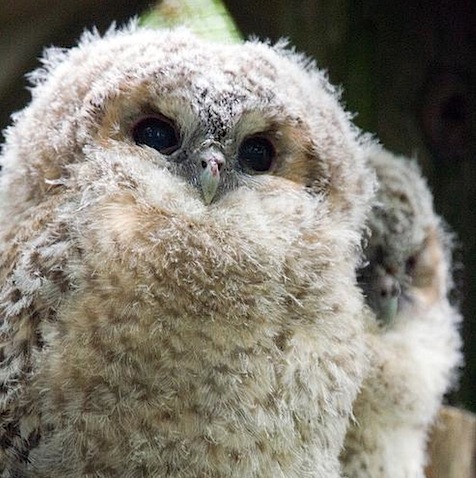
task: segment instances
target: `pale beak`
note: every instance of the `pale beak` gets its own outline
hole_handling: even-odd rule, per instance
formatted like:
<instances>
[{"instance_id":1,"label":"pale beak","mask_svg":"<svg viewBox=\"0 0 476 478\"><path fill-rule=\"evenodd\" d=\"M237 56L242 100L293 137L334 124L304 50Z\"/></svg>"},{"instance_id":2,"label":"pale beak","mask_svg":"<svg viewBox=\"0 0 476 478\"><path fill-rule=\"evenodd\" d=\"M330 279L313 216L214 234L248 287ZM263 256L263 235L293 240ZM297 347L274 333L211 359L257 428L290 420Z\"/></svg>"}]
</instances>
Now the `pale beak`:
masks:
<instances>
[{"instance_id":1,"label":"pale beak","mask_svg":"<svg viewBox=\"0 0 476 478\"><path fill-rule=\"evenodd\" d=\"M377 266L375 271L373 296L374 307L378 317L383 323L388 324L392 322L396 316L398 311L398 306L401 293L401 288L399 283L393 275L389 273L381 266Z\"/></svg>"},{"instance_id":2,"label":"pale beak","mask_svg":"<svg viewBox=\"0 0 476 478\"><path fill-rule=\"evenodd\" d=\"M387 276L381 278L379 291L380 297L379 317L383 322L387 324L392 322L396 316L398 311L398 304L401 291L400 285L395 278L387 275Z\"/></svg>"},{"instance_id":3,"label":"pale beak","mask_svg":"<svg viewBox=\"0 0 476 478\"><path fill-rule=\"evenodd\" d=\"M210 151L209 152L202 154L200 158L201 163L200 166L202 169L199 178L205 204L209 205L215 196L217 190L220 182L220 174L226 160L220 152Z\"/></svg>"}]
</instances>

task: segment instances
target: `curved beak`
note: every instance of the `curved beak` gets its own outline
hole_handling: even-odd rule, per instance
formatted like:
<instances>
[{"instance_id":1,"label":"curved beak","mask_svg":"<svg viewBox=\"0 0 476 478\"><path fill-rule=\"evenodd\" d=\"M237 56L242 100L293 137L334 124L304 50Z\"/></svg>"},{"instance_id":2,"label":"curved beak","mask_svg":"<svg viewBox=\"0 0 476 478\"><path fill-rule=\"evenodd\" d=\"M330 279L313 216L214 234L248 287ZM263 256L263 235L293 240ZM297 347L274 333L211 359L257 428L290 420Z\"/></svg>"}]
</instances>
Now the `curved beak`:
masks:
<instances>
[{"instance_id":1,"label":"curved beak","mask_svg":"<svg viewBox=\"0 0 476 478\"><path fill-rule=\"evenodd\" d=\"M205 204L209 205L213 201L220 182L221 172L226 161L222 153L218 151L208 151L201 154L199 158L201 171L199 178Z\"/></svg>"},{"instance_id":2,"label":"curved beak","mask_svg":"<svg viewBox=\"0 0 476 478\"><path fill-rule=\"evenodd\" d=\"M379 296L379 306L378 314L380 319L387 324L392 322L396 316L398 311L398 304L401 292L401 287L397 280L393 276L387 275L380 278L377 289Z\"/></svg>"},{"instance_id":3,"label":"curved beak","mask_svg":"<svg viewBox=\"0 0 476 478\"><path fill-rule=\"evenodd\" d=\"M384 266L377 264L372 270L372 274L369 283L369 289L367 295L369 302L379 320L385 324L391 323L397 315L400 296L401 294L401 287L396 277Z\"/></svg>"}]
</instances>

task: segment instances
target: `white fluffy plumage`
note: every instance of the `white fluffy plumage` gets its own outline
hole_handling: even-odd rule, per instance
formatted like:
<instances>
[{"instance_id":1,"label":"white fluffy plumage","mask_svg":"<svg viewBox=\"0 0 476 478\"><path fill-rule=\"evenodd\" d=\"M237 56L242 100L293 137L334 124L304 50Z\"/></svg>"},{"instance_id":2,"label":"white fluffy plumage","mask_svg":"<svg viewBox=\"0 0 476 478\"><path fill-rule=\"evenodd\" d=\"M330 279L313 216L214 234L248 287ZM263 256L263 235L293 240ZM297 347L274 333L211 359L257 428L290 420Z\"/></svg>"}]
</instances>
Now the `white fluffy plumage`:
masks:
<instances>
[{"instance_id":1,"label":"white fluffy plumage","mask_svg":"<svg viewBox=\"0 0 476 478\"><path fill-rule=\"evenodd\" d=\"M43 68L33 75L32 102L15 117L2 152L0 258L1 365L0 370L0 469L4 477L143 477L336 478L341 475L338 455L366 363L361 321L363 302L354 279L364 221L374 189L374 175L366 165L364 140L353 126L324 75L304 58L283 46L251 42L228 46L204 42L184 30L156 31L133 27L100 36L86 34L77 47L67 51L49 50Z\"/></svg>"},{"instance_id":2,"label":"white fluffy plumage","mask_svg":"<svg viewBox=\"0 0 476 478\"><path fill-rule=\"evenodd\" d=\"M369 153L370 163L376 170L379 186L375 205L370 215L369 223L371 235L365 251L368 263L361 271L360 282L370 307L367 319L368 324L366 338L370 360L370 370L354 406L355 421L349 429L342 458L345 475L351 478L424 478L424 471L428 433L442 402L443 396L455 382L457 369L461 362L460 341L458 326L461 319L458 308L450 303L449 296L452 286L451 237L441 219L434 211L431 193L416 163L373 146Z\"/></svg>"}]
</instances>

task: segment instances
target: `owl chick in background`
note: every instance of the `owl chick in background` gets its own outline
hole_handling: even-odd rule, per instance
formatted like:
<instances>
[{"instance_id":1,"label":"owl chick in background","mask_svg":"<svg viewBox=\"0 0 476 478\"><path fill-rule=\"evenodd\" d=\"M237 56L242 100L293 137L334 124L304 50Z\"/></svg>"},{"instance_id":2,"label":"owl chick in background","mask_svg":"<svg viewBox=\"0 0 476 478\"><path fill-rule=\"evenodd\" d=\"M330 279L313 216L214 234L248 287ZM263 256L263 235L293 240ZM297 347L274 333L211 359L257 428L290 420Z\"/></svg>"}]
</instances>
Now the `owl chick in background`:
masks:
<instances>
[{"instance_id":1,"label":"owl chick in background","mask_svg":"<svg viewBox=\"0 0 476 478\"><path fill-rule=\"evenodd\" d=\"M73 50L47 52L43 67L33 75L32 100L9 127L2 157L0 304L1 315L0 462L3 477L143 477L336 478L341 476L338 456L366 362L361 321L363 302L354 278L363 227L375 186L374 173L366 166L366 139L354 128L324 75L304 58L281 45L271 46L256 41L235 45L208 44L184 30L154 31L133 26L101 37L88 33Z\"/></svg>"},{"instance_id":2,"label":"owl chick in background","mask_svg":"<svg viewBox=\"0 0 476 478\"><path fill-rule=\"evenodd\" d=\"M382 149L371 147L370 163L375 169L379 183L375 206L371 211L369 223L371 235L365 250L367 265L361 270L359 281L370 309L367 336L371 368L354 406L355 419L348 432L342 457L345 474L350 478L424 478L428 432L440 407L444 393L454 384L457 368L461 361L458 327L461 318L457 308L450 303L449 294L452 287L451 252L451 238L433 208L432 195L415 162L394 155Z\"/></svg>"}]
</instances>

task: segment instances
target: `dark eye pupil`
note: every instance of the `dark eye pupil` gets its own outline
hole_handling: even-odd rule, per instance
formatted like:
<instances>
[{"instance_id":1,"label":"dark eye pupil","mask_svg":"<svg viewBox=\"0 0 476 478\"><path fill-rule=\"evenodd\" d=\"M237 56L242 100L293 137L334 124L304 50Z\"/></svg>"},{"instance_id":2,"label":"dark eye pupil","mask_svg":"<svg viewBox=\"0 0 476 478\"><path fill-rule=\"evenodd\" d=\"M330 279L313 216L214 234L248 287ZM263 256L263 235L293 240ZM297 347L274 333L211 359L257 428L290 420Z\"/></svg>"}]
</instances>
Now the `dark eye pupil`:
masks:
<instances>
[{"instance_id":1,"label":"dark eye pupil","mask_svg":"<svg viewBox=\"0 0 476 478\"><path fill-rule=\"evenodd\" d=\"M410 275L415 272L416 265L417 261L417 258L414 256L412 256L408 258L405 265L406 273Z\"/></svg>"},{"instance_id":2,"label":"dark eye pupil","mask_svg":"<svg viewBox=\"0 0 476 478\"><path fill-rule=\"evenodd\" d=\"M133 128L133 138L136 144L148 146L164 154L170 154L179 148L179 137L176 128L170 121L156 117L150 117L140 120Z\"/></svg>"},{"instance_id":3,"label":"dark eye pupil","mask_svg":"<svg viewBox=\"0 0 476 478\"><path fill-rule=\"evenodd\" d=\"M240 162L246 169L250 169L256 172L266 172L271 168L275 155L275 150L273 144L267 138L261 137L251 137L244 140L239 149L238 158Z\"/></svg>"}]
</instances>

